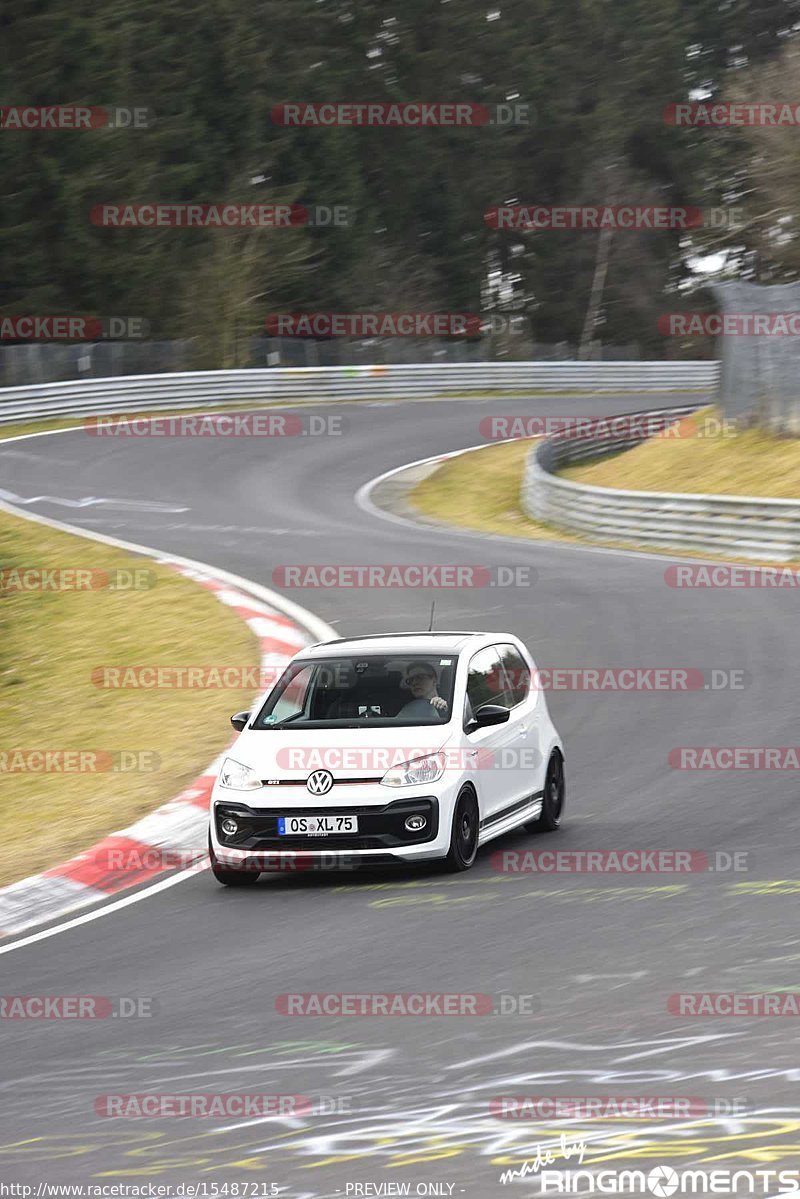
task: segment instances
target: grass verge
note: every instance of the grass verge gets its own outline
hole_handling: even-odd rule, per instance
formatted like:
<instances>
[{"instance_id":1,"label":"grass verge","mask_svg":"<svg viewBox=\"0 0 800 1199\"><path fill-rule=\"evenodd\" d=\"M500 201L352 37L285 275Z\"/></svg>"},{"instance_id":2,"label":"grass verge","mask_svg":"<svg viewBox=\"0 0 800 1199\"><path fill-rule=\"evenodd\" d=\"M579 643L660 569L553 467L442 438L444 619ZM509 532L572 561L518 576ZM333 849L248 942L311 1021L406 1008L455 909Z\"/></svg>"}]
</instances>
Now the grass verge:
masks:
<instances>
[{"instance_id":1,"label":"grass verge","mask_svg":"<svg viewBox=\"0 0 800 1199\"><path fill-rule=\"evenodd\" d=\"M723 436L701 436L701 424L707 416L719 416L715 411L707 409L684 419L678 426L678 436L668 430L629 450L565 469L561 473L567 480L596 486L628 490L694 493L797 499L800 495L800 438L780 438L755 429L728 430Z\"/></svg>"},{"instance_id":2,"label":"grass verge","mask_svg":"<svg viewBox=\"0 0 800 1199\"><path fill-rule=\"evenodd\" d=\"M643 548L635 542L589 540L531 520L521 509L520 502L526 459L536 439L522 439L470 451L445 461L409 493L408 502L417 513L443 524L501 536L627 550ZM681 558L738 562L753 566L753 559L681 549ZM595 464L613 473L623 459L652 448L649 442L624 454L606 458ZM655 450L668 447L677 459L687 448L703 443L684 438L669 442L665 438ZM582 466L563 474L578 481L610 486L605 475L602 481L587 477L593 466ZM676 479L679 473L676 463L657 490L677 490ZM626 482L617 482L617 486L638 490L649 490L638 475ZM751 436L748 430L738 450L739 459L745 454L747 442L758 442L761 454L761 435ZM732 493L741 494L742 476L751 479L742 462ZM647 552L673 557L677 550L646 545ZM787 444L781 439L769 438L781 452ZM800 451L799 442L787 449L791 458ZM780 479L769 472L778 495ZM799 488L787 493L792 499L800 495ZM722 439L718 444L730 444L729 439ZM767 478L766 466L760 477Z\"/></svg>"},{"instance_id":3,"label":"grass verge","mask_svg":"<svg viewBox=\"0 0 800 1199\"><path fill-rule=\"evenodd\" d=\"M523 513L519 505L525 463L533 443L531 438L479 448L447 460L417 486L408 497L414 509L423 515L444 523L501 535L534 538L538 540L578 541L545 525L534 522Z\"/></svg>"},{"instance_id":4,"label":"grass verge","mask_svg":"<svg viewBox=\"0 0 800 1199\"><path fill-rule=\"evenodd\" d=\"M92 669L101 665L252 666L259 664L259 644L243 621L206 589L171 570L143 558L0 512L0 571L26 568L145 571L146 588L127 590L18 590L13 576L2 575L0 607L0 885L43 870L85 848L104 835L122 828L176 795L223 749L230 736L229 715L252 697L248 691L99 689L92 681ZM113 770L105 755L95 762L102 770L54 773L8 767L32 761L11 756L15 750L129 752L125 764L145 769Z\"/></svg>"}]
</instances>

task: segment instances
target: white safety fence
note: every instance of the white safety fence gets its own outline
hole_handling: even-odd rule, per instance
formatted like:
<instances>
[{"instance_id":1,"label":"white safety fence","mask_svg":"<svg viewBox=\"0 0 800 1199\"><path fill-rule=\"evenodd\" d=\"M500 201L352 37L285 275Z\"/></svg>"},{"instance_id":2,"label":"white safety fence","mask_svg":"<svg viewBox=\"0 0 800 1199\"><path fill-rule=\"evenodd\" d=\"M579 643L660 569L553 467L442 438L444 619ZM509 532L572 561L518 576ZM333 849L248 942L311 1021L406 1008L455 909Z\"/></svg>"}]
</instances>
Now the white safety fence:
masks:
<instances>
[{"instance_id":1,"label":"white safety fence","mask_svg":"<svg viewBox=\"0 0 800 1199\"><path fill-rule=\"evenodd\" d=\"M312 403L335 400L426 398L541 392L715 392L719 381L718 362L564 362L433 364L260 369L145 375L35 385L0 390L0 424L53 417L82 416L171 408L217 407L240 402L271 402Z\"/></svg>"},{"instance_id":2,"label":"white safety fence","mask_svg":"<svg viewBox=\"0 0 800 1199\"><path fill-rule=\"evenodd\" d=\"M531 448L523 484L522 507L530 517L594 541L627 542L666 548L679 548L754 560L782 562L800 558L800 501L697 494L680 494L610 489L576 483L557 476L556 471L571 463L595 458L638 444L643 436L631 416L619 418L620 432L615 435L604 422L596 432L575 437L567 431ZM655 425L660 417L665 426L676 422L693 409L687 407L637 414L641 422Z\"/></svg>"}]
</instances>

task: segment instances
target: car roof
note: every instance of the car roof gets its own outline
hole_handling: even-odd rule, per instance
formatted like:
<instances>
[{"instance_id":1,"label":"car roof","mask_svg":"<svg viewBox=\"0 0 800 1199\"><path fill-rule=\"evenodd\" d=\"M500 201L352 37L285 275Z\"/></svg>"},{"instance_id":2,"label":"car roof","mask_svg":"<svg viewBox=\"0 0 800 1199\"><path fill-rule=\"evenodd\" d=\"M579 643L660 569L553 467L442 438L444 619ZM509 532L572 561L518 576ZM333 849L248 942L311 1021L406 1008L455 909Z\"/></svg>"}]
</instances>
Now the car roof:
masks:
<instances>
[{"instance_id":1,"label":"car roof","mask_svg":"<svg viewBox=\"0 0 800 1199\"><path fill-rule=\"evenodd\" d=\"M473 631L412 631L408 632L373 634L357 637L336 639L306 647L298 656L320 656L322 651L327 656L345 655L353 652L395 654L456 653L468 646L475 647L486 641L493 642L499 640L516 640L510 633L497 634Z\"/></svg>"}]
</instances>

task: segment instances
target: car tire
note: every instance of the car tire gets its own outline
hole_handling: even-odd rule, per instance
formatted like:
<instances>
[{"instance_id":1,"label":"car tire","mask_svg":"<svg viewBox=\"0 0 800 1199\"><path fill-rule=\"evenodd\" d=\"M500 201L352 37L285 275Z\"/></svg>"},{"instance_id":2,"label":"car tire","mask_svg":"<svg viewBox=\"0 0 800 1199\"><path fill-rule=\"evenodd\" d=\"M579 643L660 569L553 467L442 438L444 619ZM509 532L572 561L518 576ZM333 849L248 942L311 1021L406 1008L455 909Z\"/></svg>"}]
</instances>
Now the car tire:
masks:
<instances>
[{"instance_id":1,"label":"car tire","mask_svg":"<svg viewBox=\"0 0 800 1199\"><path fill-rule=\"evenodd\" d=\"M479 832L479 808L477 798L472 790L466 789L461 792L456 803L451 831L450 848L445 860L446 868L450 871L459 872L467 870L473 865L477 855Z\"/></svg>"},{"instance_id":2,"label":"car tire","mask_svg":"<svg viewBox=\"0 0 800 1199\"><path fill-rule=\"evenodd\" d=\"M529 831L536 833L554 831L559 828L565 800L565 781L563 757L558 751L554 751L551 756L548 765L542 799L542 808L540 816L526 826Z\"/></svg>"},{"instance_id":3,"label":"car tire","mask_svg":"<svg viewBox=\"0 0 800 1199\"><path fill-rule=\"evenodd\" d=\"M252 870L244 870L222 866L215 857L210 839L208 849L212 873L217 881L224 886L233 887L249 886L255 884L259 877L260 872Z\"/></svg>"}]
</instances>

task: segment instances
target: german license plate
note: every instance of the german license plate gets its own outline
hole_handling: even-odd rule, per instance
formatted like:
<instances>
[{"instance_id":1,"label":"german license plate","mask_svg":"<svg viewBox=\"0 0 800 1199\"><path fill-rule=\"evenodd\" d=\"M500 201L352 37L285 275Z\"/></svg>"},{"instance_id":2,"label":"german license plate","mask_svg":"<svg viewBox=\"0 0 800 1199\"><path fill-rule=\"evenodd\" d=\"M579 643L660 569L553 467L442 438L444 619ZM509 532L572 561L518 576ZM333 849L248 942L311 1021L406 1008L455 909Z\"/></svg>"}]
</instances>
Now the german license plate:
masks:
<instances>
[{"instance_id":1,"label":"german license plate","mask_svg":"<svg viewBox=\"0 0 800 1199\"><path fill-rule=\"evenodd\" d=\"M354 816L322 815L318 816L289 816L279 817L277 823L279 836L325 836L339 834L350 834L358 832L358 819Z\"/></svg>"}]
</instances>

